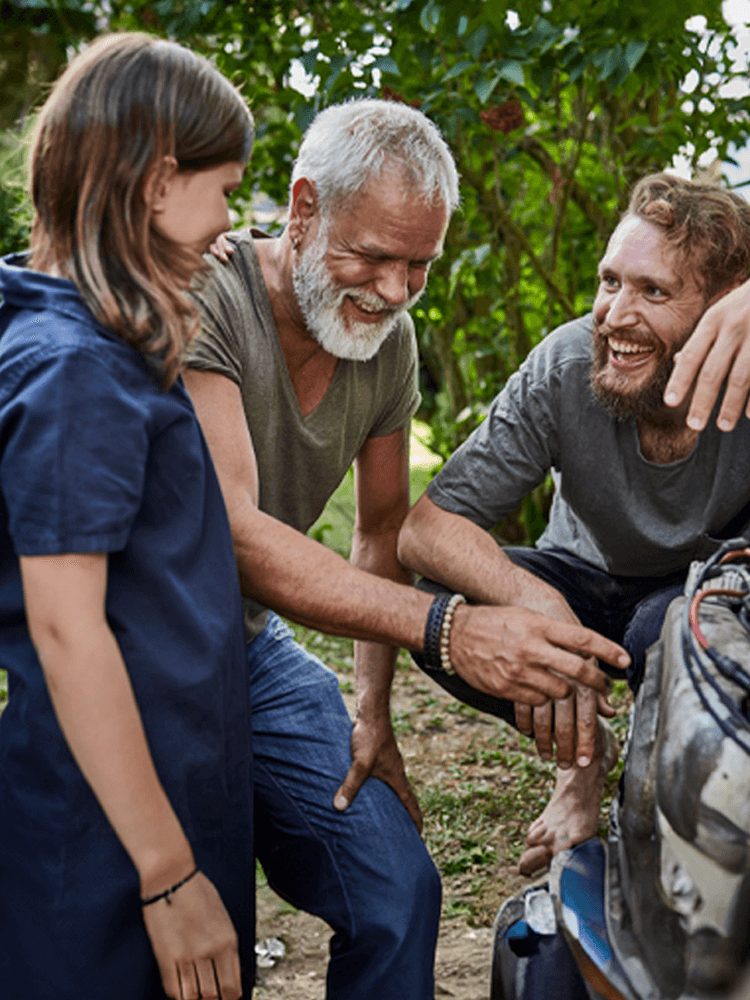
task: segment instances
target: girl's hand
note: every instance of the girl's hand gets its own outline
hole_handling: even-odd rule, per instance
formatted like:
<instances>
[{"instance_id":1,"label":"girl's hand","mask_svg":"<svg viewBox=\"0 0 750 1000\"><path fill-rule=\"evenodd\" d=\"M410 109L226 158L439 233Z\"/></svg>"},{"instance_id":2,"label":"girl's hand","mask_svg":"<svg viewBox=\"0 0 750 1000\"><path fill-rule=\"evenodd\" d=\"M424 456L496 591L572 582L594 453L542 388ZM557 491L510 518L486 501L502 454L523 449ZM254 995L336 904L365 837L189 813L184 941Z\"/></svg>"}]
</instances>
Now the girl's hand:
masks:
<instances>
[{"instance_id":1,"label":"girl's hand","mask_svg":"<svg viewBox=\"0 0 750 1000\"><path fill-rule=\"evenodd\" d=\"M199 871L195 876L166 899L161 899L143 908L143 918L160 971L164 990L172 1000L236 1000L242 995L236 932L214 885Z\"/></svg>"},{"instance_id":2,"label":"girl's hand","mask_svg":"<svg viewBox=\"0 0 750 1000\"><path fill-rule=\"evenodd\" d=\"M227 263L230 257L234 252L234 247L228 239L227 234L221 233L209 247L209 252L215 257L223 263Z\"/></svg>"}]
</instances>

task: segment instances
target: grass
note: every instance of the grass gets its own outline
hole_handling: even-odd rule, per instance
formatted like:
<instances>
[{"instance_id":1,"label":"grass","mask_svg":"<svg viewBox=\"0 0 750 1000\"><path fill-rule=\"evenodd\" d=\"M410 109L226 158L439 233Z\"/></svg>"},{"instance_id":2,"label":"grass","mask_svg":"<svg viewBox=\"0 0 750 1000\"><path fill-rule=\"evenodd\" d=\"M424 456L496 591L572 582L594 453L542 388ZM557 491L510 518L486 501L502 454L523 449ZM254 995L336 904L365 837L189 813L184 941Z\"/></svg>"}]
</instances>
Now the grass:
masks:
<instances>
[{"instance_id":1,"label":"grass","mask_svg":"<svg viewBox=\"0 0 750 1000\"><path fill-rule=\"evenodd\" d=\"M340 638L323 634L288 621L288 625L294 631L296 640L310 652L316 656L327 666L336 672L353 675L354 669L353 640Z\"/></svg>"}]
</instances>

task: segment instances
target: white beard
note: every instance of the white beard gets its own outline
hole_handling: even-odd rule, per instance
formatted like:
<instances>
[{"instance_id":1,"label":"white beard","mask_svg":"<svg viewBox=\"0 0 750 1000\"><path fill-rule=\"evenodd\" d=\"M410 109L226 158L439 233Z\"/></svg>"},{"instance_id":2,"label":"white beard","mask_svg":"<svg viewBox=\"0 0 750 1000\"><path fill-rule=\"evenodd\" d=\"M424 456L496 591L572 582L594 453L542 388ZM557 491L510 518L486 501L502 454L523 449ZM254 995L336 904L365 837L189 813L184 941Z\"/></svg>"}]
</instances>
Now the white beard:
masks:
<instances>
[{"instance_id":1,"label":"white beard","mask_svg":"<svg viewBox=\"0 0 750 1000\"><path fill-rule=\"evenodd\" d=\"M357 286L342 287L332 281L324 260L328 245L327 226L323 223L315 240L299 257L293 268L292 279L296 297L307 327L323 349L335 357L348 360L366 361L373 357L396 325L399 318L418 300L421 292L413 296L400 306L391 309L387 301L377 294L357 291ZM341 315L341 305L348 295L359 305L374 310L390 309L389 313L380 322L344 321Z\"/></svg>"}]
</instances>

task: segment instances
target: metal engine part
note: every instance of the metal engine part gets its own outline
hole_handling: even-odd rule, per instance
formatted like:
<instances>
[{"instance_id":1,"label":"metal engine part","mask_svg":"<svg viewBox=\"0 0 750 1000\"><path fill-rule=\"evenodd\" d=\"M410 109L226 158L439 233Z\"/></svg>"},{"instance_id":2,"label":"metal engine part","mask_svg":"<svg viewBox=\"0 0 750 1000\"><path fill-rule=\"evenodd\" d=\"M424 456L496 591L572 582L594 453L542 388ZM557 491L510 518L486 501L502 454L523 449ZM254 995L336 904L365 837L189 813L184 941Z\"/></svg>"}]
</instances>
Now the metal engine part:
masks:
<instances>
[{"instance_id":1,"label":"metal engine part","mask_svg":"<svg viewBox=\"0 0 750 1000\"><path fill-rule=\"evenodd\" d=\"M750 569L709 563L693 566L684 597L670 606L659 641L649 653L645 678L634 707L620 795L611 808L608 844L607 917L611 943L639 998L653 1000L727 995L750 952L750 721L747 716L750 675L750 636L747 625L747 607L750 602Z\"/></svg>"}]
</instances>

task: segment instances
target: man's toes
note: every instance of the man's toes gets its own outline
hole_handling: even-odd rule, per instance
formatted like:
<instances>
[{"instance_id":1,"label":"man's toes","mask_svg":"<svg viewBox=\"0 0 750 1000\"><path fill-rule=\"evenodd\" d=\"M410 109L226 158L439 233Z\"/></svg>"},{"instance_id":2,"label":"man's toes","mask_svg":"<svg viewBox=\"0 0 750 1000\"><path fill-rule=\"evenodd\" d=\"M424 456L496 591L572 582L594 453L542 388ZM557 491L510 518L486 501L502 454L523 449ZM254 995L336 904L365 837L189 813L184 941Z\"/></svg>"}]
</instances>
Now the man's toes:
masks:
<instances>
[{"instance_id":1,"label":"man's toes","mask_svg":"<svg viewBox=\"0 0 750 1000\"><path fill-rule=\"evenodd\" d=\"M520 873L526 876L532 876L540 873L549 866L552 856L552 852L550 848L544 845L537 845L539 846L530 847L522 854L519 864L519 869Z\"/></svg>"},{"instance_id":2,"label":"man's toes","mask_svg":"<svg viewBox=\"0 0 750 1000\"><path fill-rule=\"evenodd\" d=\"M529 827L526 835L525 842L527 846L534 846L539 844L549 837L549 832L546 823L542 817L538 817Z\"/></svg>"}]
</instances>

